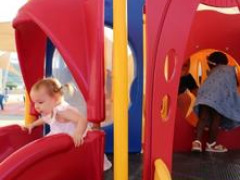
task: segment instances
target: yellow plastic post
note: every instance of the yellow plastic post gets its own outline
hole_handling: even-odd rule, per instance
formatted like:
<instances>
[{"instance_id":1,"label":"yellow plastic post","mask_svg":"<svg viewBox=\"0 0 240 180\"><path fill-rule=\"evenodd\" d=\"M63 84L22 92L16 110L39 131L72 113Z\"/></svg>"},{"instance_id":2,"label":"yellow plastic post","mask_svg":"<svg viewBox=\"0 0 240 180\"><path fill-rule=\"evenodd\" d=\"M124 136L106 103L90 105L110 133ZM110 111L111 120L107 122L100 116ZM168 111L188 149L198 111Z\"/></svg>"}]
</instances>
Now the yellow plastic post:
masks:
<instances>
[{"instance_id":1,"label":"yellow plastic post","mask_svg":"<svg viewBox=\"0 0 240 180\"><path fill-rule=\"evenodd\" d=\"M113 97L114 105L113 103L114 121L114 180L128 180L128 74L127 69L128 71L127 46L127 23L126 0L113 0L113 20L114 40L113 45L114 51L113 49L114 54L113 67L113 90L114 94Z\"/></svg>"},{"instance_id":2,"label":"yellow plastic post","mask_svg":"<svg viewBox=\"0 0 240 180\"><path fill-rule=\"evenodd\" d=\"M145 8L144 6L143 13L143 100L142 111L143 109L142 114L142 143L144 143L145 127L145 103L146 87L146 17Z\"/></svg>"},{"instance_id":3,"label":"yellow plastic post","mask_svg":"<svg viewBox=\"0 0 240 180\"><path fill-rule=\"evenodd\" d=\"M26 90L25 93L25 125L31 124L36 118L35 116L30 115L30 106L31 104L29 96Z\"/></svg>"},{"instance_id":4,"label":"yellow plastic post","mask_svg":"<svg viewBox=\"0 0 240 180\"><path fill-rule=\"evenodd\" d=\"M164 162L160 159L157 159L154 164L155 165L154 180L171 180L171 176L169 171L167 167Z\"/></svg>"}]
</instances>

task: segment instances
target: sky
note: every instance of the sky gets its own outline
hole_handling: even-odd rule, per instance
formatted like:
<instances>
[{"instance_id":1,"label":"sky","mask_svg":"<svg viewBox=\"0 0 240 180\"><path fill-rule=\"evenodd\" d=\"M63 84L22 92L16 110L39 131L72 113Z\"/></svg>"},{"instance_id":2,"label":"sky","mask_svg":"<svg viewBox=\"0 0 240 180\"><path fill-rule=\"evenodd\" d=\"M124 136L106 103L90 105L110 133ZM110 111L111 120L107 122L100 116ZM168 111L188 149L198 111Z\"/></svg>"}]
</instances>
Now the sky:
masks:
<instances>
[{"instance_id":1,"label":"sky","mask_svg":"<svg viewBox=\"0 0 240 180\"><path fill-rule=\"evenodd\" d=\"M16 15L19 8L27 2L27 0L0 0L0 22L5 22L12 21L13 19Z\"/></svg>"},{"instance_id":2,"label":"sky","mask_svg":"<svg viewBox=\"0 0 240 180\"><path fill-rule=\"evenodd\" d=\"M0 0L0 22L3 22L12 21L12 19L16 16L18 9L28 1L29 0ZM202 5L200 5L198 9L199 10L204 10L208 9L217 10L221 12L222 10L222 13L233 14L239 13L238 8L220 8L222 9L217 8L213 8L208 6Z\"/></svg>"},{"instance_id":3,"label":"sky","mask_svg":"<svg viewBox=\"0 0 240 180\"><path fill-rule=\"evenodd\" d=\"M213 7L201 4L200 4L198 8L198 11L208 10L212 10L220 12L226 14L239 14L239 10L238 7L226 8L221 8Z\"/></svg>"},{"instance_id":4,"label":"sky","mask_svg":"<svg viewBox=\"0 0 240 180\"><path fill-rule=\"evenodd\" d=\"M16 16L18 9L28 1L29 0L0 0L0 22L3 22L10 21ZM221 8L220 11L224 12L222 13L232 14L239 13L238 9L236 8ZM208 6L200 5L198 9L198 10L202 10L209 9L219 10L219 8L212 8Z\"/></svg>"}]
</instances>

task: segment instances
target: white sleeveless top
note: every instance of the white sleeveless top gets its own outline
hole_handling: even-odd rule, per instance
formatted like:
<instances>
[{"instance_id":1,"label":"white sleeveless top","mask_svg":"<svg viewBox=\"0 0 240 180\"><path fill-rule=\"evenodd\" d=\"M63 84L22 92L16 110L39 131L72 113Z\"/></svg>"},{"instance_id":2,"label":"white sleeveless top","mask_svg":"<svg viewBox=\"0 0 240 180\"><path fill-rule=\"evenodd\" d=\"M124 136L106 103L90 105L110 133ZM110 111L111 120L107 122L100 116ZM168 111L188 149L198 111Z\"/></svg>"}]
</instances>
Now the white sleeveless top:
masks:
<instances>
[{"instance_id":1,"label":"white sleeveless top","mask_svg":"<svg viewBox=\"0 0 240 180\"><path fill-rule=\"evenodd\" d=\"M63 101L62 103L58 105L53 109L53 113L42 117L43 121L49 125L50 125L50 133L46 135L49 135L47 136L61 133L65 133L71 136L73 136L74 133L76 129L77 124L73 122L61 122L56 119L56 114L59 112L66 110L68 108L73 108L67 102ZM86 131L83 136L83 138L86 134Z\"/></svg>"}]
</instances>

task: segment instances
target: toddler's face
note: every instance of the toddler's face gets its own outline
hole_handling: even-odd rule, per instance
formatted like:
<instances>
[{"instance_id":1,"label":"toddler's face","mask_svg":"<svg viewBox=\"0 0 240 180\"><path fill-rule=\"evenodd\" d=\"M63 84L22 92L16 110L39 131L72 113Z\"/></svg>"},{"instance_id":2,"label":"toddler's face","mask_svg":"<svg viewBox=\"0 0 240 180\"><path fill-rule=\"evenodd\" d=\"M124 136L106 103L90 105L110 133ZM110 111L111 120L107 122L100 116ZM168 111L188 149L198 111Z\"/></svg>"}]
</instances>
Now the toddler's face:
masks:
<instances>
[{"instance_id":1,"label":"toddler's face","mask_svg":"<svg viewBox=\"0 0 240 180\"><path fill-rule=\"evenodd\" d=\"M55 108L56 102L57 102L55 97L51 97L48 93L46 88L44 87L42 87L37 90L31 92L31 98L34 104L34 106L37 112L43 115L47 115L51 113L52 113L54 106Z\"/></svg>"}]
</instances>

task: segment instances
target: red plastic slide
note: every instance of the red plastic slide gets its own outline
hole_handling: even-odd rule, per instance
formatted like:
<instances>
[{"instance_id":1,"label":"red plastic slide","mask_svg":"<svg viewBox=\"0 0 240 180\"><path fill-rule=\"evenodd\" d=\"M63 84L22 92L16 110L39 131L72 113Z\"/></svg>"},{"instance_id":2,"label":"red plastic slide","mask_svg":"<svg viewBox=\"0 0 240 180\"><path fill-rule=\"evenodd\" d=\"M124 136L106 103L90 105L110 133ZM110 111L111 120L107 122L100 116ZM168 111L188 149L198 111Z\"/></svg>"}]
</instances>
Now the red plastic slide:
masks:
<instances>
[{"instance_id":1,"label":"red plastic slide","mask_svg":"<svg viewBox=\"0 0 240 180\"><path fill-rule=\"evenodd\" d=\"M42 137L42 127L36 128L33 131L31 135L29 135L27 131L23 131L20 126L16 125L10 125L12 126L1 127L0 130L0 162L1 162L7 157L14 152L23 146L37 139Z\"/></svg>"},{"instance_id":2,"label":"red plastic slide","mask_svg":"<svg viewBox=\"0 0 240 180\"><path fill-rule=\"evenodd\" d=\"M12 126L8 127L0 128L0 135L1 139L0 144L1 149L0 154L2 161L0 164L0 180L26 180L30 179L39 180L77 180L81 179L86 180L103 180L103 165L104 143L104 133L100 131L90 131L87 136L83 145L75 149L72 139L68 135L60 134L52 136L48 136L31 142L29 142L37 138L37 130L34 131L32 135L27 135L27 132L22 131L19 126ZM27 142L28 144L24 146Z\"/></svg>"}]
</instances>

